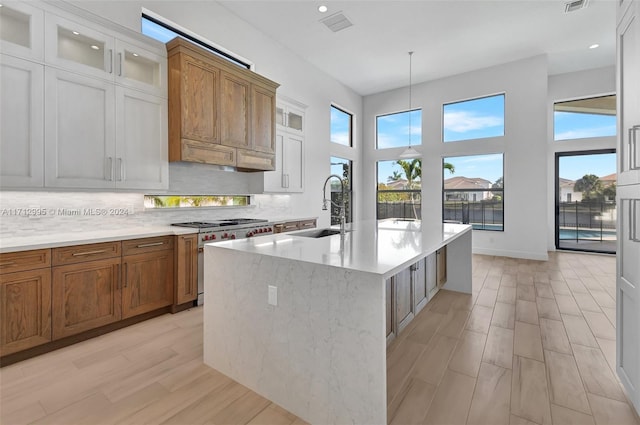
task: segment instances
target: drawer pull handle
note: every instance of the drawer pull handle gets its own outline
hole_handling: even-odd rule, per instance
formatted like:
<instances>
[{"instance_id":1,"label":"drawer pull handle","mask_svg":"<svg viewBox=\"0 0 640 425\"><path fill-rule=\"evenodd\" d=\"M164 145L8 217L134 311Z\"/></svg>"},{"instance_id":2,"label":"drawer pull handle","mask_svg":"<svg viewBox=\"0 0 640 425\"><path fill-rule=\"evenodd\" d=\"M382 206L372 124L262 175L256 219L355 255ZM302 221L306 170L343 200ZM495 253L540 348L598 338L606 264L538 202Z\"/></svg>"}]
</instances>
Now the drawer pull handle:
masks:
<instances>
[{"instance_id":1,"label":"drawer pull handle","mask_svg":"<svg viewBox=\"0 0 640 425\"><path fill-rule=\"evenodd\" d=\"M77 253L73 253L72 256L76 257L79 256L83 256L100 254L105 252L105 250L97 250L95 251L90 251Z\"/></svg>"},{"instance_id":2,"label":"drawer pull handle","mask_svg":"<svg viewBox=\"0 0 640 425\"><path fill-rule=\"evenodd\" d=\"M0 263L0 267L8 266L16 264L15 263L15 261L10 261L6 262Z\"/></svg>"},{"instance_id":3,"label":"drawer pull handle","mask_svg":"<svg viewBox=\"0 0 640 425\"><path fill-rule=\"evenodd\" d=\"M156 242L154 243L150 243L137 245L136 248L144 248L148 247L159 246L164 244L164 242Z\"/></svg>"}]
</instances>

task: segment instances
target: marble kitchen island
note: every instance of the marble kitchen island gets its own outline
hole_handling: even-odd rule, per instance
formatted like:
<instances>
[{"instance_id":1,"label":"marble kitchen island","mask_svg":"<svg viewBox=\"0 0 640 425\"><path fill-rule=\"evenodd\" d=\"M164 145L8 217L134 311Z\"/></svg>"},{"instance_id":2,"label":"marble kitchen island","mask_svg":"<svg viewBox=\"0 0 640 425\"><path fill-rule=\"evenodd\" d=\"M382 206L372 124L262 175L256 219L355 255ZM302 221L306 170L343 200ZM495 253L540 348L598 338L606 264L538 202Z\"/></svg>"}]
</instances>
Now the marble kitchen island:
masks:
<instances>
[{"instance_id":1,"label":"marble kitchen island","mask_svg":"<svg viewBox=\"0 0 640 425\"><path fill-rule=\"evenodd\" d=\"M387 422L386 348L387 344L387 279L402 271L446 245L448 278L445 289L471 293L471 225L437 224L427 226L421 222L387 220L355 222L343 238L340 234L316 239L302 236L297 233L280 234L205 245L204 362L312 424L383 424Z\"/></svg>"}]
</instances>

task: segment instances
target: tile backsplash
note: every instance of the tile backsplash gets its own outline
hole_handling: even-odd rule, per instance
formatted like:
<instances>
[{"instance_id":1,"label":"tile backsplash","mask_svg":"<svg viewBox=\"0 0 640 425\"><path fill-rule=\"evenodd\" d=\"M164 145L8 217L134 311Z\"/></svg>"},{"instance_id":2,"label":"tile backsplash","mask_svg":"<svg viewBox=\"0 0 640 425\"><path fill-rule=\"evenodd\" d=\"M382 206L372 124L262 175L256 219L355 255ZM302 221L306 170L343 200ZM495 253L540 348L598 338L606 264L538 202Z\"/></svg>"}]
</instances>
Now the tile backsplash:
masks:
<instances>
[{"instance_id":1,"label":"tile backsplash","mask_svg":"<svg viewBox=\"0 0 640 425\"><path fill-rule=\"evenodd\" d=\"M242 217L252 217L270 219L285 218L291 215L291 199L289 195L252 195L253 205L246 207L220 207L171 210L144 210L144 194L139 193L79 192L38 192L0 191L0 237L28 236L44 232L49 233L66 233L100 229L107 230L128 227L145 227L190 221L200 221L225 218Z\"/></svg>"}]
</instances>

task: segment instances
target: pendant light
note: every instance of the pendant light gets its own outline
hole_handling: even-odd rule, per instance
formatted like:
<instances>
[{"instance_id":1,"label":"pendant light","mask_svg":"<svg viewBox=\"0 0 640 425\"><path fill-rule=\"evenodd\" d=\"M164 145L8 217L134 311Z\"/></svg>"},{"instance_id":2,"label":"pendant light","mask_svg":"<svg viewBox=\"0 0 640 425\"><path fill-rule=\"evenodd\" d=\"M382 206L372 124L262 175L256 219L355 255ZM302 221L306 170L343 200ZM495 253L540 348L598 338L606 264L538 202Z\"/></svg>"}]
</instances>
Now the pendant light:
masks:
<instances>
[{"instance_id":1,"label":"pendant light","mask_svg":"<svg viewBox=\"0 0 640 425\"><path fill-rule=\"evenodd\" d=\"M414 51L408 52L409 56L409 144L407 148L399 155L399 158L404 159L411 159L419 157L421 154L417 151L411 146L411 139L412 127L411 123L412 93L412 56Z\"/></svg>"}]
</instances>

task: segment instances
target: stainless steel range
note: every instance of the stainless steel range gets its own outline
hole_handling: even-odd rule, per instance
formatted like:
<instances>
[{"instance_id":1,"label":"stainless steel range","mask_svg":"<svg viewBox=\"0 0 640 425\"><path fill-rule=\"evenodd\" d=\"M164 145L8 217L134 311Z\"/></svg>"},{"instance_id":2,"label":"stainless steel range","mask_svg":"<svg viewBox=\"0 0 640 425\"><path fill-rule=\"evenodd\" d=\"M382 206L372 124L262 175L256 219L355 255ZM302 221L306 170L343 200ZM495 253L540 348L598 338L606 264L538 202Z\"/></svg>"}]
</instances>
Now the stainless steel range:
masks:
<instances>
[{"instance_id":1,"label":"stainless steel range","mask_svg":"<svg viewBox=\"0 0 640 425\"><path fill-rule=\"evenodd\" d=\"M273 225L266 220L262 219L236 218L205 222L197 222L175 223L172 225L183 227L198 228L198 297L197 304L202 306L204 299L204 273L203 248L205 243L210 243L251 237L272 234L273 232Z\"/></svg>"}]
</instances>

